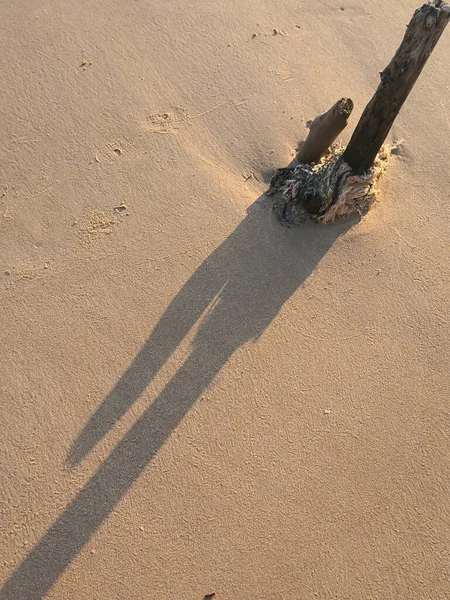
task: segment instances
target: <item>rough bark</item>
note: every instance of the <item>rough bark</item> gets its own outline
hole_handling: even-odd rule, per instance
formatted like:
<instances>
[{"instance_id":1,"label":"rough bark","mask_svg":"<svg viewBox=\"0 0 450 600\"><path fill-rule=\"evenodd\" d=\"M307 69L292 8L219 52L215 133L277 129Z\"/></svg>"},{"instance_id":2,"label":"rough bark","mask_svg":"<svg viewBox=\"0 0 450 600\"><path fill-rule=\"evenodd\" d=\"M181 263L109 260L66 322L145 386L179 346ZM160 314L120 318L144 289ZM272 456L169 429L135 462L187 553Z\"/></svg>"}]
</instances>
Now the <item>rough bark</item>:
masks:
<instances>
[{"instance_id":1,"label":"rough bark","mask_svg":"<svg viewBox=\"0 0 450 600\"><path fill-rule=\"evenodd\" d=\"M351 99L347 98L342 98L327 112L315 118L310 127L309 135L296 156L298 163L303 164L307 164L318 163L339 135L347 125L349 117L353 109L353 103Z\"/></svg>"},{"instance_id":2,"label":"rough bark","mask_svg":"<svg viewBox=\"0 0 450 600\"><path fill-rule=\"evenodd\" d=\"M374 96L366 108L343 155L343 160L357 173L365 172L371 167L389 132L393 123L437 43L450 19L450 6L441 0L435 0L429 4L425 4L417 10L407 28L407 32L400 46L391 62L381 74L381 82Z\"/></svg>"}]
</instances>

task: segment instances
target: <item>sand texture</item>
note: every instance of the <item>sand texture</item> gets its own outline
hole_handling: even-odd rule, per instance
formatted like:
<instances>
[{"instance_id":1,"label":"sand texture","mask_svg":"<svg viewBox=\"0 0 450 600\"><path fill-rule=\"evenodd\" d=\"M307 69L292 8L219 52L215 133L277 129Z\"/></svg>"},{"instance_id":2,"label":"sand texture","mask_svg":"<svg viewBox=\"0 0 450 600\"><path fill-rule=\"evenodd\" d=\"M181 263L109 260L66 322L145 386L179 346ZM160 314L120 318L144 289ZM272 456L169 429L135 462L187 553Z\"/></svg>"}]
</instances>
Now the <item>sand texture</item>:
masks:
<instances>
[{"instance_id":1,"label":"sand texture","mask_svg":"<svg viewBox=\"0 0 450 600\"><path fill-rule=\"evenodd\" d=\"M272 212L272 200L263 193L276 168L287 166L308 132L305 124L344 96L351 96L356 108L339 142L344 146L399 44L418 1L172 0L18 1L0 5L1 140L0 149L0 535L0 600L200 600L214 592L214 600L446 600L450 597L449 353L450 26L443 36L389 135L388 144L404 140L381 182L381 195L366 216L324 226L307 221L298 228L282 228Z\"/></svg>"}]
</instances>

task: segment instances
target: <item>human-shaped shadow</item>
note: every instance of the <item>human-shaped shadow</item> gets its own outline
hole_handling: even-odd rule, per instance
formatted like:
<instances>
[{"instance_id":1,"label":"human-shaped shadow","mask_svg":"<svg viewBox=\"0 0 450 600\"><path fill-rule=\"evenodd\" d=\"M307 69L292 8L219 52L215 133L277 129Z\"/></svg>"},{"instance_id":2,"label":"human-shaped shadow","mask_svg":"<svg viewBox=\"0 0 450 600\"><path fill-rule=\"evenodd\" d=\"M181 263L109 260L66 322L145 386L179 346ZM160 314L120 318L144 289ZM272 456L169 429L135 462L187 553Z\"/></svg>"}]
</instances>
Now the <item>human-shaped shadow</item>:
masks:
<instances>
[{"instance_id":1,"label":"human-shaped shadow","mask_svg":"<svg viewBox=\"0 0 450 600\"><path fill-rule=\"evenodd\" d=\"M172 301L141 350L85 426L70 450L69 463L77 465L136 401L195 323L203 316L188 357L163 390L100 466L91 478L8 579L0 592L1 600L36 600L43 597L144 470L153 457L234 352L242 345L258 338L273 320L283 305L304 282L338 237L351 227L354 221L341 222L323 227L308 221L299 229L289 229L281 226L271 214L271 202L263 195L249 210L247 216L230 236L205 260Z\"/></svg>"}]
</instances>

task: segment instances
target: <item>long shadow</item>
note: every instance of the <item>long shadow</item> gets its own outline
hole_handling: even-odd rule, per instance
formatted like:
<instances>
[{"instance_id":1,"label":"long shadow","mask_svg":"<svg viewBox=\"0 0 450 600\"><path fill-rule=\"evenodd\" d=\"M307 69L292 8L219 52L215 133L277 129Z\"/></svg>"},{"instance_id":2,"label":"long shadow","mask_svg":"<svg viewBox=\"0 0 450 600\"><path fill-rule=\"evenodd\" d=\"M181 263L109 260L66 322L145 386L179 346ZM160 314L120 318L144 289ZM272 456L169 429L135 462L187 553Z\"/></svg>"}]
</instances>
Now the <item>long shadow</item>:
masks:
<instances>
[{"instance_id":1,"label":"long shadow","mask_svg":"<svg viewBox=\"0 0 450 600\"><path fill-rule=\"evenodd\" d=\"M271 203L263 195L249 210L247 216L230 236L205 260L172 301L141 350L86 425L70 450L69 461L77 465L141 395L149 383L199 318L205 313L193 343L190 355L164 389L105 460L86 484L11 575L0 591L1 600L37 600L43 597L126 493L193 405L231 356L241 345L258 338L272 321L283 305L307 278L338 237L350 228L354 222L343 222L324 227L307 222L299 229L282 228L271 214Z\"/></svg>"}]
</instances>

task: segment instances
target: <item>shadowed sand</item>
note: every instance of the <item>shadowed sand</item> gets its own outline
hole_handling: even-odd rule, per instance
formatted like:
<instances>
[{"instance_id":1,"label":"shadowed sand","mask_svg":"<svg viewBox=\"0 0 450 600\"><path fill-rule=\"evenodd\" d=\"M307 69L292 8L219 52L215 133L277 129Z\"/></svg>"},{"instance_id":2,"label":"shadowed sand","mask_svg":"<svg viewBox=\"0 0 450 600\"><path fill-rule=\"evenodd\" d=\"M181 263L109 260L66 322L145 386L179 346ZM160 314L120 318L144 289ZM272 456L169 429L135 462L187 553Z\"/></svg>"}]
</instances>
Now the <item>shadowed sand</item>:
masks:
<instances>
[{"instance_id":1,"label":"shadowed sand","mask_svg":"<svg viewBox=\"0 0 450 600\"><path fill-rule=\"evenodd\" d=\"M34 600L42 598L125 494L196 401L235 351L242 345L259 337L276 316L283 305L307 278L335 240L349 228L354 221L339 222L326 227L307 222L298 230L282 228L271 213L271 203L263 197L251 207L249 214L232 235L209 256L174 298L140 352L85 426L70 450L69 464L77 465L137 400L191 328L210 307L195 337L190 355L168 384L68 506L9 579L0 593L1 599Z\"/></svg>"}]
</instances>

